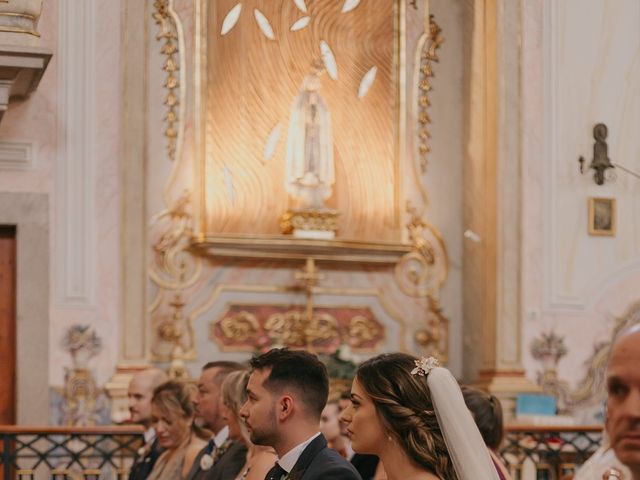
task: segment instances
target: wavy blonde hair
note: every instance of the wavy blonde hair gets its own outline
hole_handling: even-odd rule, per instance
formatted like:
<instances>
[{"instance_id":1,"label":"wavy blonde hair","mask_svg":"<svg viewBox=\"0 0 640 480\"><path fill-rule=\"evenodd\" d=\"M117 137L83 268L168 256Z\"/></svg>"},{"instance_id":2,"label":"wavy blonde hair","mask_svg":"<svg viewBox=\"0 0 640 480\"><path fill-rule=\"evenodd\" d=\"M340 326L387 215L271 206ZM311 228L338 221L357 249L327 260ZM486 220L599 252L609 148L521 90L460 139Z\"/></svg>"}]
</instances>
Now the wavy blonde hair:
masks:
<instances>
[{"instance_id":1,"label":"wavy blonde hair","mask_svg":"<svg viewBox=\"0 0 640 480\"><path fill-rule=\"evenodd\" d=\"M447 480L458 480L441 430L436 417L429 390L426 376L412 375L411 371L415 366L415 357L401 353L379 355L368 360L359 366L356 376L359 383L372 400L387 435L392 437L414 463L440 478Z\"/></svg>"}]
</instances>

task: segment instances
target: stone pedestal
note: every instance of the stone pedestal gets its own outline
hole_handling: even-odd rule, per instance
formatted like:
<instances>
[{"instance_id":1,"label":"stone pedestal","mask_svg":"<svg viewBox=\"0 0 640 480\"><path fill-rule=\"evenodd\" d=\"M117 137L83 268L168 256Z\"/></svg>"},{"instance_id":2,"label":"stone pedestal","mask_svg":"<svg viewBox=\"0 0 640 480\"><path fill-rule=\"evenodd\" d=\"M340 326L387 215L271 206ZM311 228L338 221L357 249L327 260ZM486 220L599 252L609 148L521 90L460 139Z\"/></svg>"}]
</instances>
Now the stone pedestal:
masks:
<instances>
[{"instance_id":1,"label":"stone pedestal","mask_svg":"<svg viewBox=\"0 0 640 480\"><path fill-rule=\"evenodd\" d=\"M52 55L50 51L40 48L40 35L37 28L42 9L42 0L14 0L0 3L0 121L12 99L23 99L30 95L36 89Z\"/></svg>"},{"instance_id":2,"label":"stone pedestal","mask_svg":"<svg viewBox=\"0 0 640 480\"><path fill-rule=\"evenodd\" d=\"M0 45L6 45L28 47L38 47L40 44L40 35L37 29L38 24L42 10L43 0L13 0L5 2L0 2Z\"/></svg>"}]
</instances>

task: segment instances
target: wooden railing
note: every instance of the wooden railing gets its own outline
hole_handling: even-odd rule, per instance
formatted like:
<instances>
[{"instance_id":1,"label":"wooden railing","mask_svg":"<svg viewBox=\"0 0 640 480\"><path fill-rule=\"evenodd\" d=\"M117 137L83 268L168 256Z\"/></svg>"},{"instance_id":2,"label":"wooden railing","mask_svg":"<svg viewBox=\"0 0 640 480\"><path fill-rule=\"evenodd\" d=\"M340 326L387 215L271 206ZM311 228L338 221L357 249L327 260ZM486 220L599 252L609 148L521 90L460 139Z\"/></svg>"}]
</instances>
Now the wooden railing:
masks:
<instances>
[{"instance_id":1,"label":"wooden railing","mask_svg":"<svg viewBox=\"0 0 640 480\"><path fill-rule=\"evenodd\" d=\"M129 468L143 440L141 427L133 426L67 427L38 427L0 426L1 443L0 462L2 480L17 479L21 480L60 479L127 479Z\"/></svg>"},{"instance_id":2,"label":"wooden railing","mask_svg":"<svg viewBox=\"0 0 640 480\"><path fill-rule=\"evenodd\" d=\"M564 480L572 478L577 468L589 458L600 445L602 438L602 426L562 427L540 426L513 425L506 428L505 440L500 451L501 455L515 480Z\"/></svg>"}]
</instances>

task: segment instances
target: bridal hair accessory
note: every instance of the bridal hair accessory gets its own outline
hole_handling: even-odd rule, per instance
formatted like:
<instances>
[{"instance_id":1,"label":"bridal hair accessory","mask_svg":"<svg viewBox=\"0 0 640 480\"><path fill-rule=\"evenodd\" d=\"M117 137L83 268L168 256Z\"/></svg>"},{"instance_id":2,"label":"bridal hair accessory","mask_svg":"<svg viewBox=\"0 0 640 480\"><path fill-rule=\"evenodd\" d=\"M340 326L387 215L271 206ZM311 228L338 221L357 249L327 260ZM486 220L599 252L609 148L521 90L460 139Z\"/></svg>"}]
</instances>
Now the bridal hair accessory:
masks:
<instances>
[{"instance_id":1,"label":"bridal hair accessory","mask_svg":"<svg viewBox=\"0 0 640 480\"><path fill-rule=\"evenodd\" d=\"M440 366L439 362L436 358L431 356L427 358L423 357L419 360L415 360L415 364L416 366L411 372L412 375L426 376L428 374L435 368Z\"/></svg>"}]
</instances>

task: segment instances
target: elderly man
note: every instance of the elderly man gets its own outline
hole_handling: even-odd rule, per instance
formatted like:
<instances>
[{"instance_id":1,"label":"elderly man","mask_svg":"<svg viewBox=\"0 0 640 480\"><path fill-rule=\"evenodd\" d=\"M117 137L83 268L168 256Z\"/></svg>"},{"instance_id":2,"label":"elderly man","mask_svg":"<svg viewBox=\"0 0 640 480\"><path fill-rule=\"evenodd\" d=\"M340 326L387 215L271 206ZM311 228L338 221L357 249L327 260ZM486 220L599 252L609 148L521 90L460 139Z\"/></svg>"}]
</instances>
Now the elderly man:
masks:
<instances>
[{"instance_id":1,"label":"elderly man","mask_svg":"<svg viewBox=\"0 0 640 480\"><path fill-rule=\"evenodd\" d=\"M239 438L229 438L229 430L221 410L222 403L221 386L227 375L232 372L247 369L241 364L229 361L214 361L206 364L203 368L198 384L198 392L194 400L196 413L203 421L206 427L214 433L207 446L198 455L191 470L187 476L187 480L221 480L234 479L246 462L247 448Z\"/></svg>"},{"instance_id":2,"label":"elderly man","mask_svg":"<svg viewBox=\"0 0 640 480\"><path fill-rule=\"evenodd\" d=\"M155 388L168 380L166 373L158 368L151 368L138 372L133 376L128 389L128 396L130 416L130 422L142 425L145 429L144 435L145 445L141 450L138 458L131 468L129 478L131 480L143 480L148 476L161 452L161 449L156 439L156 432L152 426L151 409L151 402Z\"/></svg>"},{"instance_id":3,"label":"elderly man","mask_svg":"<svg viewBox=\"0 0 640 480\"><path fill-rule=\"evenodd\" d=\"M640 480L640 323L621 332L612 344L609 363L607 369L607 389L608 393L606 429L609 437L611 446L617 457L630 471L632 480Z\"/></svg>"}]
</instances>

